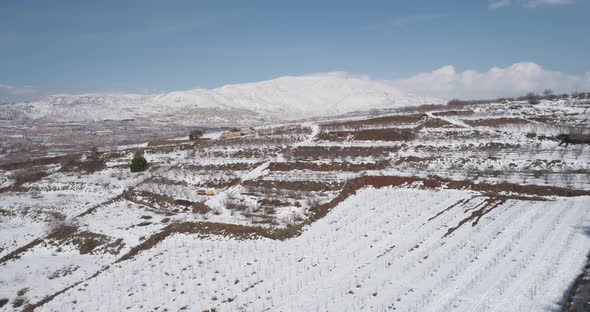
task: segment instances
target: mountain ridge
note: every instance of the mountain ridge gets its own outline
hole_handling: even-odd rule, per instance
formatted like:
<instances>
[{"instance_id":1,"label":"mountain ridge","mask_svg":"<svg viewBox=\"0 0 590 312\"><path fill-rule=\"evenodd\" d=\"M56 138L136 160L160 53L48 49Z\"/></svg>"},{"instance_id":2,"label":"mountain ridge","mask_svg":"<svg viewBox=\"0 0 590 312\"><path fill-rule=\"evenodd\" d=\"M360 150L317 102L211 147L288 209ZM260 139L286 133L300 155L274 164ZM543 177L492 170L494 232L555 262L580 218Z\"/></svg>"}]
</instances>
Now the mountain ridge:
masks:
<instances>
[{"instance_id":1,"label":"mountain ridge","mask_svg":"<svg viewBox=\"0 0 590 312\"><path fill-rule=\"evenodd\" d=\"M104 120L145 119L182 124L200 124L217 126L221 125L244 124L244 118L250 118L254 124L270 120L290 120L335 115L361 110L379 109L442 103L442 100L429 97L421 97L406 93L385 82L366 78L329 74L318 74L305 76L289 76L258 82L227 85L212 89L196 89L155 94L104 94L54 95L35 100L5 104L0 112L0 119L9 120L25 120L58 122L75 121L79 122Z\"/></svg>"}]
</instances>

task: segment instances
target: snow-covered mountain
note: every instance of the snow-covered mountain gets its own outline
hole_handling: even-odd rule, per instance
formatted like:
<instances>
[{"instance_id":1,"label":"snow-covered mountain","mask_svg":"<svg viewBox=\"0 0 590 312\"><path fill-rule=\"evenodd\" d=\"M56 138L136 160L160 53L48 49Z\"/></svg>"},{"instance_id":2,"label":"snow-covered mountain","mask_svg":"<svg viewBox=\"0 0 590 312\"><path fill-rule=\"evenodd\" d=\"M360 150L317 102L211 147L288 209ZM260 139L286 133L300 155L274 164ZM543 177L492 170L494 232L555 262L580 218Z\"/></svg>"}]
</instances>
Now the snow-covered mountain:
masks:
<instances>
[{"instance_id":1,"label":"snow-covered mountain","mask_svg":"<svg viewBox=\"0 0 590 312\"><path fill-rule=\"evenodd\" d=\"M270 120L287 120L341 114L353 111L440 103L441 100L407 94L385 82L337 74L318 74L309 76L283 77L263 82L229 85L213 89L198 89L149 95L129 94L107 94L55 95L36 100L5 105L0 110L0 119L14 120L19 119L54 121L89 121L133 119L149 119L153 121L186 124L228 125L236 122L253 124Z\"/></svg>"}]
</instances>

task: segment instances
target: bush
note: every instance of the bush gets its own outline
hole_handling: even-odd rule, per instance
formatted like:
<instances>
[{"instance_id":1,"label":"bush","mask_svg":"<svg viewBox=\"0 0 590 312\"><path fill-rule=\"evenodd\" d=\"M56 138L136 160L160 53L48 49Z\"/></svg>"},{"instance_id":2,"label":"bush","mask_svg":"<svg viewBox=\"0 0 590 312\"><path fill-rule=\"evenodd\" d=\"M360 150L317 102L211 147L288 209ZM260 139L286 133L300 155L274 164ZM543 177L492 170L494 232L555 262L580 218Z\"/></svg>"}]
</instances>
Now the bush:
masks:
<instances>
[{"instance_id":1,"label":"bush","mask_svg":"<svg viewBox=\"0 0 590 312\"><path fill-rule=\"evenodd\" d=\"M143 152L138 150L135 154L130 166L131 172L139 172L144 171L148 168L148 163L144 156L143 157Z\"/></svg>"},{"instance_id":2,"label":"bush","mask_svg":"<svg viewBox=\"0 0 590 312\"><path fill-rule=\"evenodd\" d=\"M15 186L19 187L26 183L31 183L36 182L49 174L44 171L37 169L32 168L28 167L30 168L25 168L14 172L13 177Z\"/></svg>"},{"instance_id":3,"label":"bush","mask_svg":"<svg viewBox=\"0 0 590 312\"><path fill-rule=\"evenodd\" d=\"M538 95L532 92L529 92L525 97L525 98L529 103L530 104L535 105L533 104L538 104L540 103Z\"/></svg>"},{"instance_id":4,"label":"bush","mask_svg":"<svg viewBox=\"0 0 590 312\"><path fill-rule=\"evenodd\" d=\"M559 98L557 95L555 95L554 91L550 89L547 89L543 91L543 95L545 99L550 100L555 100Z\"/></svg>"},{"instance_id":5,"label":"bush","mask_svg":"<svg viewBox=\"0 0 590 312\"><path fill-rule=\"evenodd\" d=\"M68 220L60 218L52 221L48 223L47 233L47 237L51 239L58 240L63 240L67 239L71 236L78 231L78 224L72 220Z\"/></svg>"},{"instance_id":6,"label":"bush","mask_svg":"<svg viewBox=\"0 0 590 312\"><path fill-rule=\"evenodd\" d=\"M96 160L100 159L100 155L99 151L97 147L92 147L87 155L87 159L90 160Z\"/></svg>"},{"instance_id":7,"label":"bush","mask_svg":"<svg viewBox=\"0 0 590 312\"><path fill-rule=\"evenodd\" d=\"M467 103L464 101L462 101L458 99L453 99L447 102L447 106L454 107L461 107L465 105Z\"/></svg>"},{"instance_id":8,"label":"bush","mask_svg":"<svg viewBox=\"0 0 590 312\"><path fill-rule=\"evenodd\" d=\"M201 130L195 129L190 132L189 137L190 140L197 140L203 136L204 132Z\"/></svg>"}]
</instances>

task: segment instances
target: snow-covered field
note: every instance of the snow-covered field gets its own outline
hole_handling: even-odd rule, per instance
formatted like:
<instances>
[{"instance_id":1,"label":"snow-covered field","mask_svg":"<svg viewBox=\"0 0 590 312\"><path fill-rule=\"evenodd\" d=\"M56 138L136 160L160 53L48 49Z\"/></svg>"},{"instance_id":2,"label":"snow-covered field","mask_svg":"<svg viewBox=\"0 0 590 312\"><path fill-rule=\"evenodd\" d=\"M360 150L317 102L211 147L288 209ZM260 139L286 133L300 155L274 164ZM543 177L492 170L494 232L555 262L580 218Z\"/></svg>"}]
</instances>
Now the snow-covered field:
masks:
<instances>
[{"instance_id":1,"label":"snow-covered field","mask_svg":"<svg viewBox=\"0 0 590 312\"><path fill-rule=\"evenodd\" d=\"M201 239L186 235L173 236L133 259L113 266L97 277L68 291L44 307L43 311L83 311L128 309L134 311L154 310L158 307L174 310L259 311L386 311L395 309L403 311L541 311L555 309L563 293L583 265L590 241L584 230L590 225L590 197L551 200L540 202L508 200L481 219L475 227L469 223L445 238L448 228L455 226L485 199L470 191L438 191L388 188L378 189L368 188L349 198L325 218L315 223L300 236L286 241L258 240L240 241L217 236ZM467 203L459 205L429 221L433 216L459 201L468 199Z\"/></svg>"},{"instance_id":2,"label":"snow-covered field","mask_svg":"<svg viewBox=\"0 0 590 312\"><path fill-rule=\"evenodd\" d=\"M558 100L532 105L522 102L472 105L451 110L415 112L391 116L371 116L254 128L232 133L211 133L202 141L190 142L180 138L155 145L147 144L0 166L0 311L165 311L559 311L586 263L590 245L590 147L586 145L560 146L555 134L588 131L588 101ZM143 173L129 173L128 165L135 150L142 149L151 167Z\"/></svg>"}]
</instances>

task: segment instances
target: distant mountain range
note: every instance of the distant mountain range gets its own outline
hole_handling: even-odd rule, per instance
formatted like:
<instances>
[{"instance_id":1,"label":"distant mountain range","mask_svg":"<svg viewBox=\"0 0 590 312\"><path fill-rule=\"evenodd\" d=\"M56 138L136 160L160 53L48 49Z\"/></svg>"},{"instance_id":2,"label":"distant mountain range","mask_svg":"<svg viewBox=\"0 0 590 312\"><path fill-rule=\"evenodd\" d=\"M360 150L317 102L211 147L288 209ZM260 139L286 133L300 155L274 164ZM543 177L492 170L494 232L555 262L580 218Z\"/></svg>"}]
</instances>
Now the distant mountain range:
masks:
<instances>
[{"instance_id":1,"label":"distant mountain range","mask_svg":"<svg viewBox=\"0 0 590 312\"><path fill-rule=\"evenodd\" d=\"M185 125L222 126L241 125L251 125L274 121L282 121L314 117L336 115L357 111L443 103L440 99L417 96L405 93L385 82L336 74L319 74L307 76L285 77L254 83L228 85L213 89L199 89L147 95L135 94L106 94L54 95L31 101L4 104L0 110L0 119L57 122L66 122L70 121L83 122L109 120L142 119L158 122Z\"/></svg>"}]
</instances>

